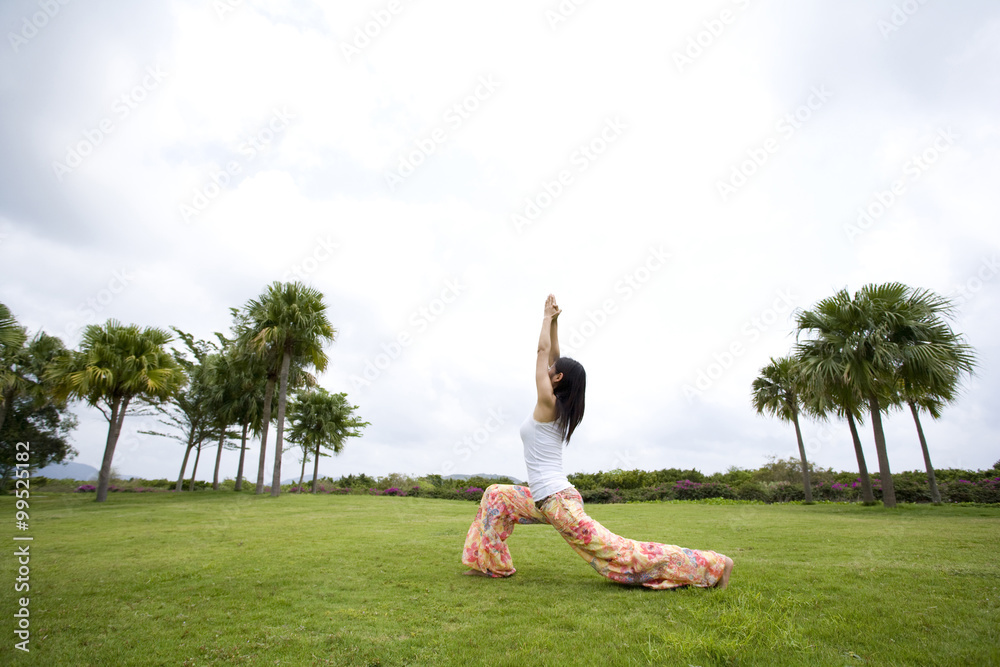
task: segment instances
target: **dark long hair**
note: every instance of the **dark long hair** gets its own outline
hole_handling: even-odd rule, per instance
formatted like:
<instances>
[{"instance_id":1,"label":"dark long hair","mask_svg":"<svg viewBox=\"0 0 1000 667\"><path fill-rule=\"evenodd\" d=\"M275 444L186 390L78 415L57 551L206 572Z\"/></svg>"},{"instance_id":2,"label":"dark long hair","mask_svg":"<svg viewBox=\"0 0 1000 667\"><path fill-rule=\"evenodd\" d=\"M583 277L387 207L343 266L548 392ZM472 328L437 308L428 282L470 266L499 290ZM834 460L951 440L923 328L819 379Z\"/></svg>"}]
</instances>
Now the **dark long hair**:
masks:
<instances>
[{"instance_id":1,"label":"dark long hair","mask_svg":"<svg viewBox=\"0 0 1000 667\"><path fill-rule=\"evenodd\" d=\"M562 431L563 439L568 443L577 426L583 419L585 408L586 372L580 363L568 357L560 357L556 360L554 369L557 374L561 373L563 377L553 389L556 398L557 422Z\"/></svg>"}]
</instances>

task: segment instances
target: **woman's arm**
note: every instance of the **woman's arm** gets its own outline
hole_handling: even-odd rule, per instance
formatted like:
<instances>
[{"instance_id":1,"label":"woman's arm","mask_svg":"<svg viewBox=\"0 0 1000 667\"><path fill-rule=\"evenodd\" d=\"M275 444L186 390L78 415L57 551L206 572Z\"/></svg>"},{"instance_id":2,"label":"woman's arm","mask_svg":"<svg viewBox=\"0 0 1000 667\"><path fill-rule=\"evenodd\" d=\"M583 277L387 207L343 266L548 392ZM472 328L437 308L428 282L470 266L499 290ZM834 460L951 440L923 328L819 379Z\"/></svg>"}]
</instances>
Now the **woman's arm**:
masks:
<instances>
[{"instance_id":1,"label":"woman's arm","mask_svg":"<svg viewBox=\"0 0 1000 667\"><path fill-rule=\"evenodd\" d=\"M557 319L561 311L557 305L553 295L549 295L546 301L541 332L538 345L538 352L546 351L547 366L552 364L558 357L559 351L557 329Z\"/></svg>"},{"instance_id":2,"label":"woman's arm","mask_svg":"<svg viewBox=\"0 0 1000 667\"><path fill-rule=\"evenodd\" d=\"M535 376L538 399L533 415L536 420L542 422L552 421L555 417L555 398L548 370L551 364L549 360L553 349L553 333L555 329L555 321L558 311L554 296L550 295L546 301L536 358Z\"/></svg>"},{"instance_id":3,"label":"woman's arm","mask_svg":"<svg viewBox=\"0 0 1000 667\"><path fill-rule=\"evenodd\" d=\"M548 361L549 365L553 365L560 355L558 337L558 317L561 311L557 305L555 305L555 311L551 319L550 330L550 338L551 344Z\"/></svg>"}]
</instances>

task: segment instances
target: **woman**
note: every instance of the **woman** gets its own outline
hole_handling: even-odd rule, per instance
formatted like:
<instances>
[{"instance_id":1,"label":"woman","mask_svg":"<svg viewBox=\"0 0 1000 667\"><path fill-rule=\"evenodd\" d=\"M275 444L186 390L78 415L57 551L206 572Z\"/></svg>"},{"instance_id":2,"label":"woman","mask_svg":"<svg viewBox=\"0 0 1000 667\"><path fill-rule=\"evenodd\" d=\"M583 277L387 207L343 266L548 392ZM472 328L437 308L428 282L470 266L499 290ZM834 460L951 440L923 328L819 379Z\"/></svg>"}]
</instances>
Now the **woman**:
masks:
<instances>
[{"instance_id":1,"label":"woman","mask_svg":"<svg viewBox=\"0 0 1000 667\"><path fill-rule=\"evenodd\" d=\"M463 563L472 569L464 574L495 577L511 577L515 572L505 541L516 524L548 523L557 529L570 546L600 574L616 582L660 589L689 586L726 588L733 566L732 558L710 551L701 551L650 542L640 542L615 535L585 514L581 496L569 482L562 469L562 452L583 417L586 376L583 368L577 361L559 356L557 319L561 311L550 294L546 301L536 361L535 374L538 399L534 411L520 427L529 486L492 485L485 491L476 517L468 531L463 554Z\"/></svg>"}]
</instances>

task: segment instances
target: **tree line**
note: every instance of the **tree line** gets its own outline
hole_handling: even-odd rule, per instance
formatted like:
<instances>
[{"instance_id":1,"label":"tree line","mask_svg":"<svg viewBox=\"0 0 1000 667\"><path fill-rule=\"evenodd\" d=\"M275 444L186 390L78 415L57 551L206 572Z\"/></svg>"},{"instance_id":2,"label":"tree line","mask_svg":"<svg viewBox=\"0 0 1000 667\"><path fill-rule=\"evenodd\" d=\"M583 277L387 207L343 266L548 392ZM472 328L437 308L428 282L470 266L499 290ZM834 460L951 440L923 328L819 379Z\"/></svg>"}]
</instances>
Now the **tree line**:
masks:
<instances>
[{"instance_id":1,"label":"tree line","mask_svg":"<svg viewBox=\"0 0 1000 667\"><path fill-rule=\"evenodd\" d=\"M78 350L67 350L60 339L41 332L30 338L5 306L0 303L0 439L5 443L31 441L33 465L40 467L75 455L66 438L77 422L66 406L77 399L101 410L109 425L96 500L105 501L114 453L126 414L156 414L170 432L142 432L177 439L186 447L176 487L180 491L193 452L192 488L203 448L217 445L213 488L218 489L221 452L232 439L241 441L236 491L242 488L247 438L252 434L261 441L255 492L265 492L266 455L271 425L275 430L270 495L280 494L281 458L286 440L303 449L301 482L308 457L313 459L313 490L323 450L341 451L346 437L357 437L368 423L356 416L344 393L332 394L319 387L311 370L321 374L329 362L323 348L336 339L320 292L297 282L276 282L241 308L231 308L232 324L228 335L216 333L216 341L201 341L177 328L171 329L183 345L167 350L175 336L160 328L123 325L114 320L86 327ZM773 415L794 424L806 501L812 501L809 469L799 419L803 414L823 421L835 417L846 420L854 444L864 502L875 503L858 429L870 418L886 507L896 503L881 417L893 409L909 409L915 423L934 503L941 500L920 418L922 412L939 419L945 406L957 398L962 378L973 373L976 363L973 349L949 325L954 303L928 290L890 283L867 285L853 295L844 289L796 315L797 341L789 356L771 359L753 382L751 401L757 413ZM13 447L3 447L0 464L4 483L14 468Z\"/></svg>"},{"instance_id":2,"label":"tree line","mask_svg":"<svg viewBox=\"0 0 1000 667\"><path fill-rule=\"evenodd\" d=\"M887 451L882 416L894 409L909 409L914 421L925 464L932 502L942 502L920 420L921 411L939 419L945 406L957 398L963 377L973 374L976 362L973 348L947 323L956 310L953 302L929 290L913 288L900 283L867 284L852 295L845 289L796 314L797 341L790 355L771 359L752 383L752 405L758 413L772 415L795 425L806 502L812 502L810 476L799 419L804 414L823 421L835 416L847 421L857 457L864 503L875 501L857 427L870 418L878 461L884 506L895 507L896 499Z\"/></svg>"},{"instance_id":3,"label":"tree line","mask_svg":"<svg viewBox=\"0 0 1000 667\"><path fill-rule=\"evenodd\" d=\"M248 435L259 437L261 445L255 493L264 494L269 426L275 425L271 496L280 494L281 460L286 441L302 447L304 476L306 459L314 459L313 479L317 479L319 458L328 450L339 454L347 437L358 437L368 424L353 413L359 407L348 404L346 393L331 393L320 387L314 374L325 370L329 360L323 348L335 340L336 333L327 316L322 293L299 282L273 282L258 298L249 300L242 308L231 308L232 322L230 334L215 333L217 341L202 341L177 328L171 328L183 345L168 350L175 336L164 329L123 324L113 319L85 327L78 350L68 350L58 338L40 332L30 339L6 306L0 304L0 429L4 443L30 441L33 468L59 462L77 453L68 444L67 435L77 424L67 405L80 400L101 411L109 425L97 488L97 502L106 501L114 456L126 414L159 415L159 422L174 432L146 431L142 433L173 438L186 445L176 489L181 490L191 452L195 452L192 486L203 447L215 444L217 449L213 487L218 490L221 454L229 441L238 438L241 444L235 490L241 490ZM14 467L5 447L1 463L4 482Z\"/></svg>"}]
</instances>

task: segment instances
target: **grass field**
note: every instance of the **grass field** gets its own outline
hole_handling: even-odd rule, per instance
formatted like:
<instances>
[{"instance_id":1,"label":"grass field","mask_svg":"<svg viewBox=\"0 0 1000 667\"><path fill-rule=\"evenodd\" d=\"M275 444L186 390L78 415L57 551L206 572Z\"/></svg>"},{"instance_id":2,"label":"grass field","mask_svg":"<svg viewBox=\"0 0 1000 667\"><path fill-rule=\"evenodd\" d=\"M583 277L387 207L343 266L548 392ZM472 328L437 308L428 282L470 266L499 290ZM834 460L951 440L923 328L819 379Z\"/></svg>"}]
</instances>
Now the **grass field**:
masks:
<instances>
[{"instance_id":1,"label":"grass field","mask_svg":"<svg viewBox=\"0 0 1000 667\"><path fill-rule=\"evenodd\" d=\"M719 505L692 503L652 503L588 506L589 514L612 530L629 537L717 550L736 559L730 589L656 591L621 586L601 578L546 525L518 526L509 541L518 574L504 581L461 576L460 549L477 505L467 502L395 497L282 495L278 498L203 492L192 494L113 494L105 504L94 503L92 494L34 494L31 499L30 654L14 649L17 571L13 497L0 498L10 526L0 570L0 608L6 627L0 663L19 665L703 665L1000 665L1000 509L993 507L901 506L895 510L847 505Z\"/></svg>"}]
</instances>

